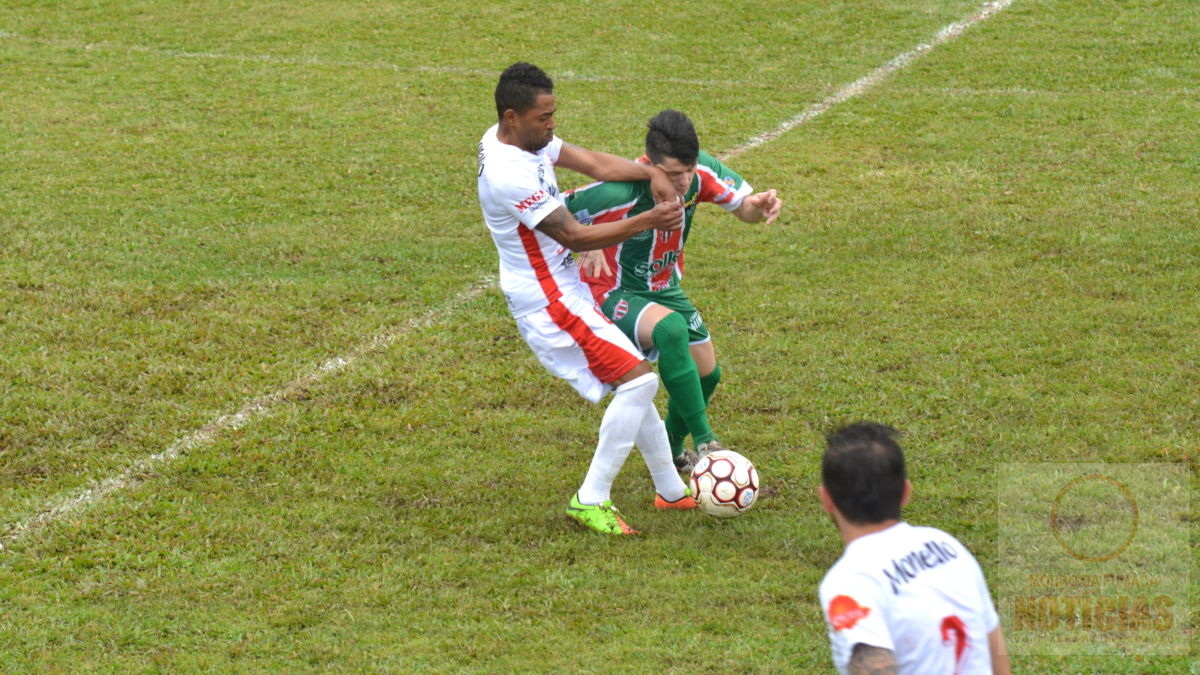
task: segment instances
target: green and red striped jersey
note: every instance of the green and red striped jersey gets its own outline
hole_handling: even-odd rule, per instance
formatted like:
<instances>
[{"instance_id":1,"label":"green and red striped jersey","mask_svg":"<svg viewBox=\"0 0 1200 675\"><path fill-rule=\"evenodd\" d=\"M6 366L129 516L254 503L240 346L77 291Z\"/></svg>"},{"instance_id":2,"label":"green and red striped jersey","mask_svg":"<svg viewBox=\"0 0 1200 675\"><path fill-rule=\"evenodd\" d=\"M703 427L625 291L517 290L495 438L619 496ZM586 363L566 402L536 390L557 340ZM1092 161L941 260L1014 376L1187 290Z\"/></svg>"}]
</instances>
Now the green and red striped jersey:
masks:
<instances>
[{"instance_id":1,"label":"green and red striped jersey","mask_svg":"<svg viewBox=\"0 0 1200 675\"><path fill-rule=\"evenodd\" d=\"M684 263L684 248L692 227L696 206L703 201L717 204L729 211L737 210L744 198L752 193L752 188L741 176L702 150L698 157L696 173L685 196L684 225L681 229L669 232L654 230L646 230L619 244L605 249L604 253L614 273L600 276L589 275L581 269L581 276L589 285L598 303L602 303L605 297L615 288L634 291L656 291L678 285L683 275ZM613 221L633 216L654 207L654 201L648 181L631 182L601 182L585 185L566 193L565 204L578 221L587 224ZM649 162L644 156L638 161Z\"/></svg>"}]
</instances>

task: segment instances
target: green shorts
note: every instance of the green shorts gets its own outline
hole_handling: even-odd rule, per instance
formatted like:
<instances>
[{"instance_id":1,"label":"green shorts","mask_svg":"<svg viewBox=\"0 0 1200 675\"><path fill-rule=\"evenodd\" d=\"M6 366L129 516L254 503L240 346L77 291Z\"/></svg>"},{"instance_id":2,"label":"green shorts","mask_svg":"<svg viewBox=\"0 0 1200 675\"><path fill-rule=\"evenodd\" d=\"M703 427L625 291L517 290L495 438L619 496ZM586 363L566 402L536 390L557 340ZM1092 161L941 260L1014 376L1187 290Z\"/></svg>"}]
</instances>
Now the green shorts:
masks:
<instances>
[{"instance_id":1,"label":"green shorts","mask_svg":"<svg viewBox=\"0 0 1200 675\"><path fill-rule=\"evenodd\" d=\"M652 303L656 303L681 314L687 322L689 344L701 344L710 340L711 336L699 312L680 287L676 286L664 290L651 292L638 292L615 289L611 291L601 307L603 313L615 324L637 345L645 351L649 360L657 360L657 350L644 348L637 339L637 324L646 307Z\"/></svg>"}]
</instances>

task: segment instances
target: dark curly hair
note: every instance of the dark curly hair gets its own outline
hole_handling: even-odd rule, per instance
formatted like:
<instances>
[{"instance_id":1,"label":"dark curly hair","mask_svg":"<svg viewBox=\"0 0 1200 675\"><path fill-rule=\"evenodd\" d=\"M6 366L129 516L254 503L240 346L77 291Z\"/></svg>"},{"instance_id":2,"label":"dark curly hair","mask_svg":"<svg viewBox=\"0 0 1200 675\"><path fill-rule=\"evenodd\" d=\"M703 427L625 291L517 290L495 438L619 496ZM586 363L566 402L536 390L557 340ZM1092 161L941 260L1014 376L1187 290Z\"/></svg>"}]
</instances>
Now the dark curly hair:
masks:
<instances>
[{"instance_id":1,"label":"dark curly hair","mask_svg":"<svg viewBox=\"0 0 1200 675\"><path fill-rule=\"evenodd\" d=\"M498 119L502 119L506 109L513 109L520 114L530 110L539 95L553 92L553 82L545 72L535 65L524 62L517 62L506 68L500 76L495 92L495 100Z\"/></svg>"}]
</instances>

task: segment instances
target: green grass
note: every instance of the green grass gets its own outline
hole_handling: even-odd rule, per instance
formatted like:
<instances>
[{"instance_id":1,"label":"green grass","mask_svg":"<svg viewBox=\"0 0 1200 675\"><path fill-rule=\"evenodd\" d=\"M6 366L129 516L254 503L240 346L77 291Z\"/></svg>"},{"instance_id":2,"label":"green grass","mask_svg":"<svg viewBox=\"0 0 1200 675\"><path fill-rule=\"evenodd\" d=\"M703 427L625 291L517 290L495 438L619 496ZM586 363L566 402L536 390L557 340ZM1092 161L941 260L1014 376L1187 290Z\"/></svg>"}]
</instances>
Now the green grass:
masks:
<instances>
[{"instance_id":1,"label":"green grass","mask_svg":"<svg viewBox=\"0 0 1200 675\"><path fill-rule=\"evenodd\" d=\"M142 2L7 3L0 11L0 163L0 537L92 482L116 475L263 395L285 391L266 411L168 461L144 466L125 489L11 540L0 554L0 662L7 671L685 671L828 672L831 665L815 588L841 544L814 497L822 433L836 422L871 417L905 429L915 493L907 518L952 531L975 551L991 580L1003 574L997 467L1018 462L1181 462L1193 482L1171 525L1186 530L1194 570L1200 357L1195 289L1200 286L1198 91L1200 12L1191 2L1021 0L856 97L729 162L758 187L779 189L786 213L777 227L745 226L714 209L699 215L685 284L713 331L725 376L711 412L722 441L754 458L770 491L753 512L730 523L654 512L650 480L637 456L621 472L613 497L646 537L617 542L575 530L560 511L585 472L601 411L543 372L517 334L497 291L468 292L496 268L474 193L474 144L495 118L490 95L497 73L515 59L542 64L558 82L561 136L580 145L633 156L647 117L668 106L690 113L708 150L719 154L767 131L976 10L976 0L741 3L733 14L625 2L555 3L518 12L500 4ZM1190 657L1014 657L1016 672L1195 673ZM1194 641L1196 582L1191 580L1179 631ZM361 358L291 387L333 356Z\"/></svg>"}]
</instances>

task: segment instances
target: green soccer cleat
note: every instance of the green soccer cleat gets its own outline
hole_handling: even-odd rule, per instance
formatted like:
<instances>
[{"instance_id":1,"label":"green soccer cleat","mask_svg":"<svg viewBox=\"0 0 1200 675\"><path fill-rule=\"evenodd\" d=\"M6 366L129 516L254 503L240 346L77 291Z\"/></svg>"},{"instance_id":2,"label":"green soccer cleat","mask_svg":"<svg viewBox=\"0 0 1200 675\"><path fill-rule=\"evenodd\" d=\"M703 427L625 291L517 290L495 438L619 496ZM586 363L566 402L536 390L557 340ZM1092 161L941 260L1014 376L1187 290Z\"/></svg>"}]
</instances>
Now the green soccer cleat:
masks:
<instances>
[{"instance_id":1,"label":"green soccer cleat","mask_svg":"<svg viewBox=\"0 0 1200 675\"><path fill-rule=\"evenodd\" d=\"M631 527L624 521L616 507L609 500L599 505L587 505L580 503L577 493L571 499L566 510L569 516L592 530L607 534L626 535L638 534L639 532Z\"/></svg>"}]
</instances>

